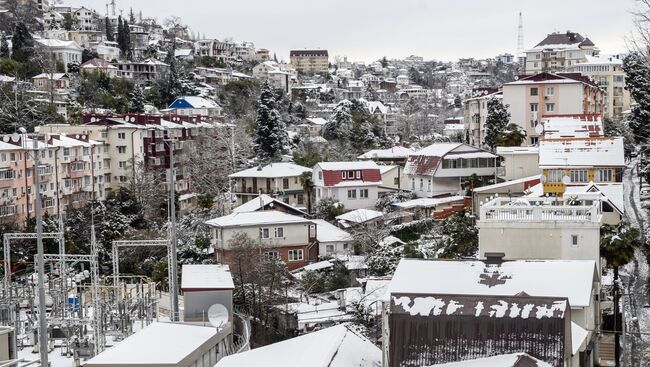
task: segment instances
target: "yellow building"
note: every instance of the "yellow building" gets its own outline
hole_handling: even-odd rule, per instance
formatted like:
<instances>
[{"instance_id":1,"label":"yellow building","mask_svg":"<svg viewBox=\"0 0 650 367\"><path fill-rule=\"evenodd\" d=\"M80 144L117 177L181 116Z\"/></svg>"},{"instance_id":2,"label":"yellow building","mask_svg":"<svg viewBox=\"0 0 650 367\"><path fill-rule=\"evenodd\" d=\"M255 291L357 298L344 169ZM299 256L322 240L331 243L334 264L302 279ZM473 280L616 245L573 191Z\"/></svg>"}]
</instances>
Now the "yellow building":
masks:
<instances>
[{"instance_id":1,"label":"yellow building","mask_svg":"<svg viewBox=\"0 0 650 367\"><path fill-rule=\"evenodd\" d=\"M298 72L307 74L328 73L329 69L328 50L292 50L290 53L290 63Z\"/></svg>"}]
</instances>

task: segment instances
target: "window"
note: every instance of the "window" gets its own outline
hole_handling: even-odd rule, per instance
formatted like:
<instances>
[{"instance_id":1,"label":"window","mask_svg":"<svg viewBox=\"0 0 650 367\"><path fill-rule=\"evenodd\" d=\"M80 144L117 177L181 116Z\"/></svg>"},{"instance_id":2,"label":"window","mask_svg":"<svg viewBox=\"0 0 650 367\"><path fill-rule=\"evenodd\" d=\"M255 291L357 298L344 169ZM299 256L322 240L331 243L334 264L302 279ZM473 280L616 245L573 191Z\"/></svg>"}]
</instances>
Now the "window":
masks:
<instances>
[{"instance_id":1,"label":"window","mask_svg":"<svg viewBox=\"0 0 650 367\"><path fill-rule=\"evenodd\" d=\"M268 260L272 260L279 259L279 253L276 251L267 251L262 255Z\"/></svg>"},{"instance_id":2,"label":"window","mask_svg":"<svg viewBox=\"0 0 650 367\"><path fill-rule=\"evenodd\" d=\"M348 190L347 193L348 199L356 199L356 190Z\"/></svg>"},{"instance_id":3,"label":"window","mask_svg":"<svg viewBox=\"0 0 650 367\"><path fill-rule=\"evenodd\" d=\"M334 251L334 245L326 245L326 253L328 254L332 254Z\"/></svg>"},{"instance_id":4,"label":"window","mask_svg":"<svg viewBox=\"0 0 650 367\"><path fill-rule=\"evenodd\" d=\"M574 246L578 246L579 238L579 236L577 235L571 235L571 245Z\"/></svg>"},{"instance_id":5,"label":"window","mask_svg":"<svg viewBox=\"0 0 650 367\"><path fill-rule=\"evenodd\" d=\"M125 154L126 152L126 146L117 146L118 153L121 154Z\"/></svg>"},{"instance_id":6,"label":"window","mask_svg":"<svg viewBox=\"0 0 650 367\"><path fill-rule=\"evenodd\" d=\"M303 205L304 203L304 195L302 194L297 194L297 204L299 205Z\"/></svg>"},{"instance_id":7,"label":"window","mask_svg":"<svg viewBox=\"0 0 650 367\"><path fill-rule=\"evenodd\" d=\"M546 112L553 112L555 111L554 106L555 108L555 104L553 103L547 103L546 106Z\"/></svg>"},{"instance_id":8,"label":"window","mask_svg":"<svg viewBox=\"0 0 650 367\"><path fill-rule=\"evenodd\" d=\"M346 179L347 178L346 173L346 171L342 171L341 174L342 179Z\"/></svg>"},{"instance_id":9,"label":"window","mask_svg":"<svg viewBox=\"0 0 650 367\"><path fill-rule=\"evenodd\" d=\"M547 95L549 96L553 96L554 94L554 87L547 87L546 92Z\"/></svg>"},{"instance_id":10,"label":"window","mask_svg":"<svg viewBox=\"0 0 650 367\"><path fill-rule=\"evenodd\" d=\"M546 181L548 182L557 183L562 181L562 176L563 178L564 172L561 170L551 170L547 172L547 176Z\"/></svg>"},{"instance_id":11,"label":"window","mask_svg":"<svg viewBox=\"0 0 650 367\"><path fill-rule=\"evenodd\" d=\"M396 177L394 179L394 184L395 186L399 186L399 179L400 178Z\"/></svg>"},{"instance_id":12,"label":"window","mask_svg":"<svg viewBox=\"0 0 650 367\"><path fill-rule=\"evenodd\" d=\"M298 261L303 260L303 250L301 249L299 250L289 250L288 253L288 260L291 261Z\"/></svg>"},{"instance_id":13,"label":"window","mask_svg":"<svg viewBox=\"0 0 650 367\"><path fill-rule=\"evenodd\" d=\"M598 182L611 182L612 180L612 171L609 169L600 169L595 171L595 181Z\"/></svg>"},{"instance_id":14,"label":"window","mask_svg":"<svg viewBox=\"0 0 650 367\"><path fill-rule=\"evenodd\" d=\"M356 171L356 179L360 179L361 177L361 171Z\"/></svg>"},{"instance_id":15,"label":"window","mask_svg":"<svg viewBox=\"0 0 650 367\"><path fill-rule=\"evenodd\" d=\"M530 95L533 96L538 96L539 90L538 92L538 88L531 88L530 91Z\"/></svg>"},{"instance_id":16,"label":"window","mask_svg":"<svg viewBox=\"0 0 650 367\"><path fill-rule=\"evenodd\" d=\"M581 182L588 182L587 171L588 170L571 170L570 175L571 181L572 183Z\"/></svg>"},{"instance_id":17,"label":"window","mask_svg":"<svg viewBox=\"0 0 650 367\"><path fill-rule=\"evenodd\" d=\"M116 135L118 135L118 139L124 140L125 138L126 140L126 134L127 133L121 132Z\"/></svg>"},{"instance_id":18,"label":"window","mask_svg":"<svg viewBox=\"0 0 650 367\"><path fill-rule=\"evenodd\" d=\"M369 194L368 189L362 189L360 190L359 191L359 195L361 199L366 198L366 200L369 196Z\"/></svg>"},{"instance_id":19,"label":"window","mask_svg":"<svg viewBox=\"0 0 650 367\"><path fill-rule=\"evenodd\" d=\"M287 178L283 178L283 189L285 189L285 190L289 188L289 179Z\"/></svg>"},{"instance_id":20,"label":"window","mask_svg":"<svg viewBox=\"0 0 650 367\"><path fill-rule=\"evenodd\" d=\"M411 190L415 190L415 179L413 178L411 182ZM444 161L443 162L444 164Z\"/></svg>"},{"instance_id":21,"label":"window","mask_svg":"<svg viewBox=\"0 0 650 367\"><path fill-rule=\"evenodd\" d=\"M269 228L260 228L260 238L265 239L271 238L270 237L270 233Z\"/></svg>"},{"instance_id":22,"label":"window","mask_svg":"<svg viewBox=\"0 0 650 367\"><path fill-rule=\"evenodd\" d=\"M430 192L432 191L432 182L430 178L428 181L427 191Z\"/></svg>"},{"instance_id":23,"label":"window","mask_svg":"<svg viewBox=\"0 0 650 367\"><path fill-rule=\"evenodd\" d=\"M421 191L424 189L424 183L423 179L420 179L420 183L419 187Z\"/></svg>"},{"instance_id":24,"label":"window","mask_svg":"<svg viewBox=\"0 0 650 367\"><path fill-rule=\"evenodd\" d=\"M90 150L89 147L83 147L83 154L84 156L88 156L90 154Z\"/></svg>"},{"instance_id":25,"label":"window","mask_svg":"<svg viewBox=\"0 0 650 367\"><path fill-rule=\"evenodd\" d=\"M276 227L274 231L274 234L275 238L283 238L284 236L284 231L283 227Z\"/></svg>"},{"instance_id":26,"label":"window","mask_svg":"<svg viewBox=\"0 0 650 367\"><path fill-rule=\"evenodd\" d=\"M68 157L70 154L70 149L68 148L64 148L63 151L63 155L64 157Z\"/></svg>"},{"instance_id":27,"label":"window","mask_svg":"<svg viewBox=\"0 0 650 367\"><path fill-rule=\"evenodd\" d=\"M119 161L118 163L118 167L123 169L127 167L126 166L127 162L125 161Z\"/></svg>"},{"instance_id":28,"label":"window","mask_svg":"<svg viewBox=\"0 0 650 367\"><path fill-rule=\"evenodd\" d=\"M319 171L318 174L318 179L321 180L323 179L323 175L322 171Z\"/></svg>"}]
</instances>

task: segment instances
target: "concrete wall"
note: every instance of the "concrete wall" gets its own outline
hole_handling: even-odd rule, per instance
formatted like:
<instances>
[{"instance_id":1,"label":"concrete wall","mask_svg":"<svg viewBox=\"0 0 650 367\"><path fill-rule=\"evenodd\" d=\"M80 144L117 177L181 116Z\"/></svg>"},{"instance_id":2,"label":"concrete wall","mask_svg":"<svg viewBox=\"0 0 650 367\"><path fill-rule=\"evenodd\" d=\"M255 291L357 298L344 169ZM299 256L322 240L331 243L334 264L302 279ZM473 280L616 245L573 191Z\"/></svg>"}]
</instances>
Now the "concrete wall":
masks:
<instances>
[{"instance_id":1,"label":"concrete wall","mask_svg":"<svg viewBox=\"0 0 650 367\"><path fill-rule=\"evenodd\" d=\"M600 223L548 222L518 222L514 221L492 222L478 221L479 233L479 257L483 259L486 252L504 252L506 259L553 259L576 260L595 260L599 266L600 260ZM578 246L572 245L572 235L578 235Z\"/></svg>"},{"instance_id":2,"label":"concrete wall","mask_svg":"<svg viewBox=\"0 0 650 367\"><path fill-rule=\"evenodd\" d=\"M212 231L220 231L218 240L219 248L230 249L229 242L237 233L243 233L255 240L259 240L263 247L269 247L291 246L304 245L309 243L309 223L299 223L295 224L262 225L258 226L230 228L221 230L214 228ZM260 228L269 228L270 239L260 239ZM274 237L275 228L283 227L284 237L280 238Z\"/></svg>"},{"instance_id":3,"label":"concrete wall","mask_svg":"<svg viewBox=\"0 0 650 367\"><path fill-rule=\"evenodd\" d=\"M542 170L539 167L539 157L538 153L524 154L518 153L520 154L500 154L504 158L502 167L505 169L505 174L499 177L507 181L509 181L541 174Z\"/></svg>"},{"instance_id":4,"label":"concrete wall","mask_svg":"<svg viewBox=\"0 0 650 367\"><path fill-rule=\"evenodd\" d=\"M329 187L331 188L319 187L315 187L316 195L316 201L327 198L331 198L340 202L343 204L346 210L351 210L365 208L370 209L374 209L378 196L379 190L377 186L360 186L356 187L352 186L350 187ZM348 199L348 190L356 190L356 199ZM368 189L368 198L360 198L360 190L365 190Z\"/></svg>"}]
</instances>

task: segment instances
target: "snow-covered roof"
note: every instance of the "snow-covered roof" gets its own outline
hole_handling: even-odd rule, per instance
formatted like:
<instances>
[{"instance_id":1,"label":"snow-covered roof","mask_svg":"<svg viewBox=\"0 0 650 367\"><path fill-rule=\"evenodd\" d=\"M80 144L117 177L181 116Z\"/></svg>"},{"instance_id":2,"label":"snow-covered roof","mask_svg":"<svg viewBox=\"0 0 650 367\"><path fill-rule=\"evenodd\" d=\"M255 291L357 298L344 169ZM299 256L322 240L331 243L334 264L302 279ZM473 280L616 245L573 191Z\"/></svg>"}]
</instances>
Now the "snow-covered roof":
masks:
<instances>
[{"instance_id":1,"label":"snow-covered roof","mask_svg":"<svg viewBox=\"0 0 650 367\"><path fill-rule=\"evenodd\" d=\"M414 153L413 149L401 146L396 146L386 149L379 149L371 150L357 157L359 159L406 159L410 155Z\"/></svg>"},{"instance_id":2,"label":"snow-covered roof","mask_svg":"<svg viewBox=\"0 0 650 367\"><path fill-rule=\"evenodd\" d=\"M486 158L493 158L497 157L493 154L489 152L485 151L479 151L477 152L472 152L453 154L446 155L443 159L447 160L460 159Z\"/></svg>"},{"instance_id":3,"label":"snow-covered roof","mask_svg":"<svg viewBox=\"0 0 650 367\"><path fill-rule=\"evenodd\" d=\"M184 359L217 334L217 328L186 324L156 322L123 340L112 347L105 350L88 361L84 365L89 367L114 365L118 366L133 365L179 365Z\"/></svg>"},{"instance_id":4,"label":"snow-covered roof","mask_svg":"<svg viewBox=\"0 0 650 367\"><path fill-rule=\"evenodd\" d=\"M580 349L586 338L588 334L588 331L584 329L575 323L571 322L572 351L572 355L575 355Z\"/></svg>"},{"instance_id":5,"label":"snow-covered roof","mask_svg":"<svg viewBox=\"0 0 650 367\"><path fill-rule=\"evenodd\" d=\"M47 73L42 73L40 74L35 76L31 79L41 79L56 80L60 80L65 77L68 77L66 73L51 73L53 74Z\"/></svg>"},{"instance_id":6,"label":"snow-covered roof","mask_svg":"<svg viewBox=\"0 0 650 367\"><path fill-rule=\"evenodd\" d=\"M311 220L317 225L317 239L319 243L344 242L353 241L353 237L349 233L326 221L321 219L315 219Z\"/></svg>"},{"instance_id":7,"label":"snow-covered roof","mask_svg":"<svg viewBox=\"0 0 650 367\"><path fill-rule=\"evenodd\" d=\"M257 197L252 199L241 205L233 209L233 213L255 212L263 208L272 203L275 205L279 205L287 207L293 209L297 212L302 212L302 210L291 205L283 202L270 196L265 194L262 194Z\"/></svg>"},{"instance_id":8,"label":"snow-covered roof","mask_svg":"<svg viewBox=\"0 0 650 367\"><path fill-rule=\"evenodd\" d=\"M580 138L604 137L603 121L599 115L589 119L573 117L557 116L559 117L545 117L542 121L544 139Z\"/></svg>"},{"instance_id":9,"label":"snow-covered roof","mask_svg":"<svg viewBox=\"0 0 650 367\"><path fill-rule=\"evenodd\" d=\"M574 185L566 186L563 196L568 197L575 196L579 199L588 197L592 200L600 199L603 197L613 205L619 212L624 213L624 191L622 183L603 183L595 184L592 182L584 185Z\"/></svg>"},{"instance_id":10,"label":"snow-covered roof","mask_svg":"<svg viewBox=\"0 0 650 367\"><path fill-rule=\"evenodd\" d=\"M379 166L380 172L380 174L383 175L388 172L400 166L394 165L381 165Z\"/></svg>"},{"instance_id":11,"label":"snow-covered roof","mask_svg":"<svg viewBox=\"0 0 650 367\"><path fill-rule=\"evenodd\" d=\"M323 118L317 117L311 117L306 119L308 121L312 124L321 126L326 124L327 122L327 120Z\"/></svg>"},{"instance_id":12,"label":"snow-covered roof","mask_svg":"<svg viewBox=\"0 0 650 367\"><path fill-rule=\"evenodd\" d=\"M499 265L489 265L482 261L468 261L424 260L402 259L395 272L389 287L389 293L467 295L513 296L523 292L532 297L568 297L571 307L586 307L590 305L596 265L594 260L542 260L532 261L528 260L506 261ZM431 279L438 280L433 283Z\"/></svg>"},{"instance_id":13,"label":"snow-covered roof","mask_svg":"<svg viewBox=\"0 0 650 367\"><path fill-rule=\"evenodd\" d=\"M80 51L83 49L74 41L68 41L56 39L50 39L38 38L34 40L44 46L54 48L69 48L76 49Z\"/></svg>"},{"instance_id":14,"label":"snow-covered roof","mask_svg":"<svg viewBox=\"0 0 650 367\"><path fill-rule=\"evenodd\" d=\"M229 175L230 178L248 178L252 177L263 178L271 178L290 177L299 176L306 172L311 172L313 169L288 162L279 162L275 163L271 163L265 166L251 168Z\"/></svg>"},{"instance_id":15,"label":"snow-covered roof","mask_svg":"<svg viewBox=\"0 0 650 367\"><path fill-rule=\"evenodd\" d=\"M424 208L433 208L440 205L444 205L460 201L464 201L464 196L450 196L452 197L436 198L420 198L399 203L394 205L395 206L403 209Z\"/></svg>"},{"instance_id":16,"label":"snow-covered roof","mask_svg":"<svg viewBox=\"0 0 650 367\"><path fill-rule=\"evenodd\" d=\"M459 147L463 144L459 143L434 143L410 155L425 156L442 157L454 149Z\"/></svg>"},{"instance_id":17,"label":"snow-covered roof","mask_svg":"<svg viewBox=\"0 0 650 367\"><path fill-rule=\"evenodd\" d=\"M268 224L281 224L304 223L311 222L304 218L277 211L257 211L253 212L235 213L206 221L206 224L218 227L241 227L254 226Z\"/></svg>"},{"instance_id":18,"label":"snow-covered roof","mask_svg":"<svg viewBox=\"0 0 650 367\"><path fill-rule=\"evenodd\" d=\"M182 280L181 289L185 291L190 290L215 290L234 289L234 285L231 273L228 265L214 264L187 264L182 266Z\"/></svg>"},{"instance_id":19,"label":"snow-covered roof","mask_svg":"<svg viewBox=\"0 0 650 367\"><path fill-rule=\"evenodd\" d=\"M541 174L532 176L521 178L509 181L505 181L500 183L484 186L477 188L475 188L471 191L478 193L506 187L509 187L513 185L522 184L533 181L537 180L541 180Z\"/></svg>"},{"instance_id":20,"label":"snow-covered roof","mask_svg":"<svg viewBox=\"0 0 650 367\"><path fill-rule=\"evenodd\" d=\"M350 222L359 224L382 217L383 217L383 213L378 211L367 209L358 209L345 213L336 217L337 220L342 221Z\"/></svg>"},{"instance_id":21,"label":"snow-covered roof","mask_svg":"<svg viewBox=\"0 0 650 367\"><path fill-rule=\"evenodd\" d=\"M612 55L586 55L585 57L586 61L573 65L574 68L579 66L602 65L623 65L623 59L619 57Z\"/></svg>"},{"instance_id":22,"label":"snow-covered roof","mask_svg":"<svg viewBox=\"0 0 650 367\"><path fill-rule=\"evenodd\" d=\"M379 166L375 162L371 161L354 161L350 162L320 162L316 164L323 170L334 171L348 170L371 169L379 169Z\"/></svg>"},{"instance_id":23,"label":"snow-covered roof","mask_svg":"<svg viewBox=\"0 0 650 367\"><path fill-rule=\"evenodd\" d=\"M345 325L338 325L311 333L223 358L216 367L243 367L266 366L270 363L275 366L292 367L316 366L329 367L349 367L353 366L380 367L382 358L380 349L364 337L352 331Z\"/></svg>"},{"instance_id":24,"label":"snow-covered roof","mask_svg":"<svg viewBox=\"0 0 650 367\"><path fill-rule=\"evenodd\" d=\"M539 154L539 168L589 167L625 167L624 148L623 137L612 137L610 138L578 139L546 140L540 141Z\"/></svg>"},{"instance_id":25,"label":"snow-covered roof","mask_svg":"<svg viewBox=\"0 0 650 367\"><path fill-rule=\"evenodd\" d=\"M520 155L518 154L525 155L530 154L535 155L539 153L539 148L537 147L497 147L496 150L497 155Z\"/></svg>"},{"instance_id":26,"label":"snow-covered roof","mask_svg":"<svg viewBox=\"0 0 650 367\"><path fill-rule=\"evenodd\" d=\"M512 354L507 354L499 355L483 358L474 359L456 362L447 363L432 365L427 367L517 367L522 366L518 362L527 361L531 361L536 364L531 364L531 366L542 367L551 367L551 365L535 358L525 353L516 353Z\"/></svg>"},{"instance_id":27,"label":"snow-covered roof","mask_svg":"<svg viewBox=\"0 0 650 367\"><path fill-rule=\"evenodd\" d=\"M219 108L219 105L214 101L210 99L205 98L196 96L182 96L177 98L177 100L183 100L187 102L193 108Z\"/></svg>"}]
</instances>

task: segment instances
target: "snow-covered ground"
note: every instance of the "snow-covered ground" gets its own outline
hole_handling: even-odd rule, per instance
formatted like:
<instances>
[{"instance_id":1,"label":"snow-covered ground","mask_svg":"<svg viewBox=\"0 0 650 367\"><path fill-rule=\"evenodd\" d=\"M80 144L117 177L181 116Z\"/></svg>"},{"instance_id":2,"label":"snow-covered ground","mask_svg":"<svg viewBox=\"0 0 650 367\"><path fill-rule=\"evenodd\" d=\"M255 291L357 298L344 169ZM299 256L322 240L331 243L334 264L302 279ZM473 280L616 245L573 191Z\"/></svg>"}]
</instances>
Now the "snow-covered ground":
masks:
<instances>
[{"instance_id":1,"label":"snow-covered ground","mask_svg":"<svg viewBox=\"0 0 650 367\"><path fill-rule=\"evenodd\" d=\"M621 270L621 275L625 288L625 294L622 298L626 322L626 329L629 334L625 336L625 342L622 363L627 366L650 366L650 334L637 334L641 333L650 333L650 306L650 290L649 286L650 278L650 268L647 259L642 250L638 249L635 254L635 259ZM636 173L636 161L632 161L625 175L624 192L626 208L626 215L631 224L639 227L644 235L648 230L648 211L641 207L639 179Z\"/></svg>"}]
</instances>

